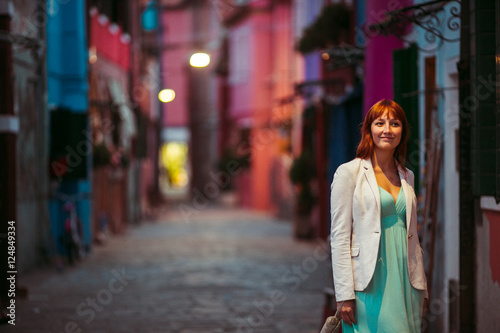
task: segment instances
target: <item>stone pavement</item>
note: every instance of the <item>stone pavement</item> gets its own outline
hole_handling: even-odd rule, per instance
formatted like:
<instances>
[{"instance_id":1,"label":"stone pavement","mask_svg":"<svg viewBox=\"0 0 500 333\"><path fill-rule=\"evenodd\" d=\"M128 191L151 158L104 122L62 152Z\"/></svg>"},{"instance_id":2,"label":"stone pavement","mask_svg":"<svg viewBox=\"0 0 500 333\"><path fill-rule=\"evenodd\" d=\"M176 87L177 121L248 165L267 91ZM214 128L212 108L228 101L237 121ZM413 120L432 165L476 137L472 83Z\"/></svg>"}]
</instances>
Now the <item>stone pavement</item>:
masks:
<instances>
[{"instance_id":1,"label":"stone pavement","mask_svg":"<svg viewBox=\"0 0 500 333\"><path fill-rule=\"evenodd\" d=\"M0 332L72 332L106 333L111 332L161 332L184 333L196 332L275 333L279 332L296 333L319 332L322 322L322 311L324 303L323 288L331 285L329 256L327 247L319 241L301 242L293 240L290 221L280 221L264 214L233 208L224 210L212 207L202 211L186 223L176 208L164 213L160 221L144 223L136 227L130 227L125 235L112 237L104 246L94 246L93 253L86 259L60 273L53 268L28 273L18 277L18 285L28 288L28 296L16 300L16 326L1 324Z\"/></svg>"}]
</instances>

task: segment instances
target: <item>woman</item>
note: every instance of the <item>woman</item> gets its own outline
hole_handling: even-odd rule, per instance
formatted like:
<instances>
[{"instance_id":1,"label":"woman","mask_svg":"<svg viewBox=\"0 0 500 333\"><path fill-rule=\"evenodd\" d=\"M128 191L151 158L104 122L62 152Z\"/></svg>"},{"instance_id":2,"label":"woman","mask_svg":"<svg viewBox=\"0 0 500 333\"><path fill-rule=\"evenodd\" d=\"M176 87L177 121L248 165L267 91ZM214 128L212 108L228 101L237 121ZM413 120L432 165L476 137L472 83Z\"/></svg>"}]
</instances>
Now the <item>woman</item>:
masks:
<instances>
[{"instance_id":1,"label":"woman","mask_svg":"<svg viewBox=\"0 0 500 333\"><path fill-rule=\"evenodd\" d=\"M403 109L392 100L381 100L372 106L365 118L361 131L361 140L357 149L357 158L340 166L335 173L331 188L331 213L332 219L331 236L332 264L337 305L340 309L339 316L343 321L343 332L382 332L387 333L420 332L420 325L423 312L424 298L428 298L426 280L423 262L423 252L418 241L416 198L413 188L414 176L412 172L404 167L408 134L408 124Z\"/></svg>"}]
</instances>

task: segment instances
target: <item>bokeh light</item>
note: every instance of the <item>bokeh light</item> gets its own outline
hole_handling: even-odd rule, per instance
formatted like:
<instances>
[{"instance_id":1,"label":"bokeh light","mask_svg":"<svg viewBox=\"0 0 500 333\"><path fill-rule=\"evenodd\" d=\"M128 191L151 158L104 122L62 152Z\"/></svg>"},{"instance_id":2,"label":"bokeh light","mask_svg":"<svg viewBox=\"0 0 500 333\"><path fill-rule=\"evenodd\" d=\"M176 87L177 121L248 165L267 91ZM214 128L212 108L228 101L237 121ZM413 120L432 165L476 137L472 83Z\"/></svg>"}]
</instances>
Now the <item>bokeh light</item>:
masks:
<instances>
[{"instance_id":1,"label":"bokeh light","mask_svg":"<svg viewBox=\"0 0 500 333\"><path fill-rule=\"evenodd\" d=\"M166 103L173 101L175 98L175 91L171 89L164 89L159 92L158 97L161 102Z\"/></svg>"},{"instance_id":2,"label":"bokeh light","mask_svg":"<svg viewBox=\"0 0 500 333\"><path fill-rule=\"evenodd\" d=\"M195 53L190 57L190 61L189 62L192 67L205 67L209 65L210 61L210 57L208 54L204 53Z\"/></svg>"}]
</instances>

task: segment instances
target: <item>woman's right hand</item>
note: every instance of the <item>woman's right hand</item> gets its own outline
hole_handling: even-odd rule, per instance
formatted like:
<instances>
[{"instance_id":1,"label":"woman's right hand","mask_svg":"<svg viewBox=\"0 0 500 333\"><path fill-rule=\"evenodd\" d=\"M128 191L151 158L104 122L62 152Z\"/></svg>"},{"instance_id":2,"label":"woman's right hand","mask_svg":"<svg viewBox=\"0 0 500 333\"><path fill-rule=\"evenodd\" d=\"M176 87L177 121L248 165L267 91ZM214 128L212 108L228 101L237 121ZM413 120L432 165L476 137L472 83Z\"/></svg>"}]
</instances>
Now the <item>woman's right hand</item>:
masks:
<instances>
[{"instance_id":1,"label":"woman's right hand","mask_svg":"<svg viewBox=\"0 0 500 333\"><path fill-rule=\"evenodd\" d=\"M338 317L343 320L344 323L349 325L356 324L355 315L355 301L353 300L345 300L341 308L338 313ZM340 306L342 302L337 302L337 307L339 307Z\"/></svg>"}]
</instances>

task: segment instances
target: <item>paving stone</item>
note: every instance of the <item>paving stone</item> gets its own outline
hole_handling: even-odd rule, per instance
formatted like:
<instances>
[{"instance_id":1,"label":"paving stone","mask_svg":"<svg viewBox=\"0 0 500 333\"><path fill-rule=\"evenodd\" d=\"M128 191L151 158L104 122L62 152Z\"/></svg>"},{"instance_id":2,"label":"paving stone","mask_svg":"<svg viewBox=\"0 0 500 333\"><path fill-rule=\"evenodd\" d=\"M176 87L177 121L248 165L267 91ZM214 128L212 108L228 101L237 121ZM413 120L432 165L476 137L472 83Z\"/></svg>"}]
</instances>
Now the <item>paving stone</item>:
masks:
<instances>
[{"instance_id":1,"label":"paving stone","mask_svg":"<svg viewBox=\"0 0 500 333\"><path fill-rule=\"evenodd\" d=\"M206 209L186 222L174 207L164 213L160 221L153 221L129 228L125 235L110 238L105 245L95 247L91 255L74 266L59 272L52 268L36 270L19 276L18 285L28 288L28 298L16 300L16 326L4 325L0 326L1 332L93 332L165 332L180 333L203 332L224 333L228 332L243 333L301 333L318 332L322 324L323 288L331 285L330 265L327 248L318 241L300 242L293 239L291 222L275 219L265 214L239 209L224 210L216 207Z\"/></svg>"}]
</instances>

